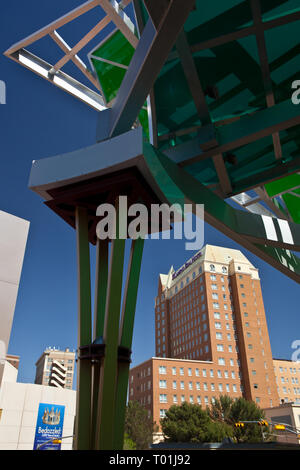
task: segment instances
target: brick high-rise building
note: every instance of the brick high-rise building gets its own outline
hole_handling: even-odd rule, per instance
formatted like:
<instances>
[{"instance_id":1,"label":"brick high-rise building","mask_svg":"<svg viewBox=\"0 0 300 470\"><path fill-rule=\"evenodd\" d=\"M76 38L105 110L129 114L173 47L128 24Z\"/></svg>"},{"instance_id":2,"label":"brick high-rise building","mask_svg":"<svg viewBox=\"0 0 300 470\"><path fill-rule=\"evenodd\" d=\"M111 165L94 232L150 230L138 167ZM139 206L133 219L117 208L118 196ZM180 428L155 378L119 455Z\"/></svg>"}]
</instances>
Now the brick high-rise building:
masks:
<instances>
[{"instance_id":1,"label":"brick high-rise building","mask_svg":"<svg viewBox=\"0 0 300 470\"><path fill-rule=\"evenodd\" d=\"M138 366L131 370L129 386L129 399L137 399L146 406L157 422L167 408L173 404L184 400L205 405L212 399L221 394L227 394L233 397L242 396L257 403L261 408L277 406L279 402L267 325L258 271L240 251L210 245L206 245L203 249L189 260L177 271L172 266L168 274L159 276L158 294L155 300L155 336L156 358L151 358L149 363ZM178 388L179 395L174 393L173 386ZM178 381L173 375L176 369Z\"/></svg>"}]
</instances>

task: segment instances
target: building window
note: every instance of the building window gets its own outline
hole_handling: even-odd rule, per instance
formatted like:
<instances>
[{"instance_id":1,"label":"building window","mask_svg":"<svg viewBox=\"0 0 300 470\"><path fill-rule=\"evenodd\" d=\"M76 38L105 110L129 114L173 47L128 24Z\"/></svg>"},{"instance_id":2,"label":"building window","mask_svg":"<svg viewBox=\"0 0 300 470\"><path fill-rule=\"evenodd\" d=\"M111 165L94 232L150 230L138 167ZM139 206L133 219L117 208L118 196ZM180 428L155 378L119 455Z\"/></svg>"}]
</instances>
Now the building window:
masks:
<instances>
[{"instance_id":1,"label":"building window","mask_svg":"<svg viewBox=\"0 0 300 470\"><path fill-rule=\"evenodd\" d=\"M180 375L184 375L184 370L181 366L180 371Z\"/></svg>"},{"instance_id":2,"label":"building window","mask_svg":"<svg viewBox=\"0 0 300 470\"><path fill-rule=\"evenodd\" d=\"M160 409L160 418L165 418L166 414L166 411L168 411L164 409Z\"/></svg>"},{"instance_id":3,"label":"building window","mask_svg":"<svg viewBox=\"0 0 300 470\"><path fill-rule=\"evenodd\" d=\"M172 367L172 375L176 375L176 367Z\"/></svg>"},{"instance_id":4,"label":"building window","mask_svg":"<svg viewBox=\"0 0 300 470\"><path fill-rule=\"evenodd\" d=\"M173 403L178 403L177 395L173 395Z\"/></svg>"},{"instance_id":5,"label":"building window","mask_svg":"<svg viewBox=\"0 0 300 470\"><path fill-rule=\"evenodd\" d=\"M159 380L159 388L167 388L167 381L165 380Z\"/></svg>"},{"instance_id":6,"label":"building window","mask_svg":"<svg viewBox=\"0 0 300 470\"><path fill-rule=\"evenodd\" d=\"M211 264L210 267L210 271L215 272L215 265Z\"/></svg>"},{"instance_id":7,"label":"building window","mask_svg":"<svg viewBox=\"0 0 300 470\"><path fill-rule=\"evenodd\" d=\"M160 403L167 403L167 395L165 394L160 394L159 399L160 397Z\"/></svg>"},{"instance_id":8,"label":"building window","mask_svg":"<svg viewBox=\"0 0 300 470\"><path fill-rule=\"evenodd\" d=\"M159 374L166 374L167 373L166 368L166 366L159 366Z\"/></svg>"},{"instance_id":9,"label":"building window","mask_svg":"<svg viewBox=\"0 0 300 470\"><path fill-rule=\"evenodd\" d=\"M223 358L218 358L218 364L221 365L225 365L225 359Z\"/></svg>"},{"instance_id":10,"label":"building window","mask_svg":"<svg viewBox=\"0 0 300 470\"><path fill-rule=\"evenodd\" d=\"M173 381L173 389L176 389L177 387L177 382L175 381Z\"/></svg>"}]
</instances>

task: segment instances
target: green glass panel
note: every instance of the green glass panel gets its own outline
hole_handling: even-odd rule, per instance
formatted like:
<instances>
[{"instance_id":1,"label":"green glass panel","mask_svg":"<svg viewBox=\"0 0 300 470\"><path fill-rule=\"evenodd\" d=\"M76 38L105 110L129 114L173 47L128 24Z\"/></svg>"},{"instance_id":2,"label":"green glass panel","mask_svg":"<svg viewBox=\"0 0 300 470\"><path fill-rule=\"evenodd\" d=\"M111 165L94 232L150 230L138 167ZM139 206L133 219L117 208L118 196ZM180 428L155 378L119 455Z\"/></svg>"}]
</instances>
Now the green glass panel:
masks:
<instances>
[{"instance_id":1,"label":"green glass panel","mask_svg":"<svg viewBox=\"0 0 300 470\"><path fill-rule=\"evenodd\" d=\"M289 193L282 195L282 197L294 222L296 223L300 223L300 190L296 190L295 192L299 195L299 197L295 195L289 194Z\"/></svg>"},{"instance_id":2,"label":"green glass panel","mask_svg":"<svg viewBox=\"0 0 300 470\"><path fill-rule=\"evenodd\" d=\"M148 139L149 139L149 127L148 114L147 110L143 109L142 109L139 114L139 120Z\"/></svg>"},{"instance_id":3,"label":"green glass panel","mask_svg":"<svg viewBox=\"0 0 300 470\"><path fill-rule=\"evenodd\" d=\"M293 174L272 182L265 185L266 190L269 196L272 197L284 191L286 191L299 185L300 187L300 175L298 174Z\"/></svg>"},{"instance_id":4,"label":"green glass panel","mask_svg":"<svg viewBox=\"0 0 300 470\"><path fill-rule=\"evenodd\" d=\"M299 7L299 2L298 0L294 0L274 1L275 2L268 0L260 0L262 12L262 17L264 21L267 21L277 17L279 17ZM272 8L269 8L271 2L272 4L273 2Z\"/></svg>"},{"instance_id":5,"label":"green glass panel","mask_svg":"<svg viewBox=\"0 0 300 470\"><path fill-rule=\"evenodd\" d=\"M134 48L123 35L119 30L115 30L105 41L103 41L101 45L91 52L91 55L123 65L128 66L134 53ZM91 57L91 61L97 74L102 90L106 102L109 102L114 99L119 89L126 72L125 68L118 67L114 65Z\"/></svg>"},{"instance_id":6,"label":"green glass panel","mask_svg":"<svg viewBox=\"0 0 300 470\"><path fill-rule=\"evenodd\" d=\"M92 51L92 55L108 60L128 66L134 53L134 49L133 47L119 30L117 30L107 38L99 47Z\"/></svg>"},{"instance_id":7,"label":"green glass panel","mask_svg":"<svg viewBox=\"0 0 300 470\"><path fill-rule=\"evenodd\" d=\"M121 68L92 58L91 59L98 77L101 86L102 92L107 103L114 99L119 89L126 72L126 69Z\"/></svg>"},{"instance_id":8,"label":"green glass panel","mask_svg":"<svg viewBox=\"0 0 300 470\"><path fill-rule=\"evenodd\" d=\"M188 37L190 44L197 44L201 42L227 33L253 23L250 6L249 3L242 0L220 0L213 2L204 2L201 0L197 0L197 9L191 13L185 25L185 29L188 33Z\"/></svg>"}]
</instances>

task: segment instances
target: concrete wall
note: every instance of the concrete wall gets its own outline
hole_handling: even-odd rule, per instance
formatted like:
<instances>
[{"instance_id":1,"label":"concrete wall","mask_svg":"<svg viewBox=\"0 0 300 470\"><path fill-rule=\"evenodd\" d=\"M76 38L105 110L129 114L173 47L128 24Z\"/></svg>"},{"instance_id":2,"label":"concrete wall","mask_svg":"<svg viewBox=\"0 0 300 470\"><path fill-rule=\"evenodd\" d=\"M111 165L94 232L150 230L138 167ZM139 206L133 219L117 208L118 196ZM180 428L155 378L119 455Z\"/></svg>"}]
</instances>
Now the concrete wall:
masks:
<instances>
[{"instance_id":1,"label":"concrete wall","mask_svg":"<svg viewBox=\"0 0 300 470\"><path fill-rule=\"evenodd\" d=\"M3 369L2 382L11 382L15 383L17 382L18 370L11 364L7 361L5 361L4 367Z\"/></svg>"},{"instance_id":2,"label":"concrete wall","mask_svg":"<svg viewBox=\"0 0 300 470\"><path fill-rule=\"evenodd\" d=\"M0 408L2 412L0 419L0 450L33 450L36 426L39 404L44 403L61 405L65 405L65 411L63 432L63 436L69 436L73 435L74 429L74 422L76 406L76 392L72 390L60 389L53 387L31 384L6 382L2 382L0 393ZM72 450L72 439L68 439L62 439L61 450Z\"/></svg>"},{"instance_id":3,"label":"concrete wall","mask_svg":"<svg viewBox=\"0 0 300 470\"><path fill-rule=\"evenodd\" d=\"M7 351L17 297L22 268L29 227L29 222L0 210L0 327L0 384L3 371L4 359Z\"/></svg>"}]
</instances>

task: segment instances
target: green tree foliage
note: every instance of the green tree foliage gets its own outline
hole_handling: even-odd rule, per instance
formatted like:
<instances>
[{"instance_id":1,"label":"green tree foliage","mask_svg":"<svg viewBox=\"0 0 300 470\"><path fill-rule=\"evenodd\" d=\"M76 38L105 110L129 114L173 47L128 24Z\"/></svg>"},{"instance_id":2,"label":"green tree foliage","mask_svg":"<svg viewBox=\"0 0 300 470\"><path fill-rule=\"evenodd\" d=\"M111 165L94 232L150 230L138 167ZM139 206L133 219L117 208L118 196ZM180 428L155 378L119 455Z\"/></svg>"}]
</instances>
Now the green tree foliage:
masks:
<instances>
[{"instance_id":1,"label":"green tree foliage","mask_svg":"<svg viewBox=\"0 0 300 470\"><path fill-rule=\"evenodd\" d=\"M256 404L241 397L235 400L226 395L222 395L212 403L210 408L207 409L208 414L213 421L227 424L233 427L234 436L238 442L258 442L262 440L262 428L256 423L248 423L241 427L234 427L235 423L243 421L259 421L264 419L264 412Z\"/></svg>"},{"instance_id":2,"label":"green tree foliage","mask_svg":"<svg viewBox=\"0 0 300 470\"><path fill-rule=\"evenodd\" d=\"M124 438L124 443L123 450L136 450L136 445L132 439L130 439L127 433L125 433Z\"/></svg>"},{"instance_id":3,"label":"green tree foliage","mask_svg":"<svg viewBox=\"0 0 300 470\"><path fill-rule=\"evenodd\" d=\"M125 434L128 438L132 440L137 450L149 449L151 443L153 439L153 432L157 431L157 426L153 422L152 418L148 416L148 412L139 402L135 401L129 401L126 408L125 427Z\"/></svg>"},{"instance_id":4,"label":"green tree foliage","mask_svg":"<svg viewBox=\"0 0 300 470\"><path fill-rule=\"evenodd\" d=\"M180 406L174 405L170 407L165 416L161 421L162 430L167 439L173 442L221 442L226 437L232 436L232 428L225 423L212 421L207 412L198 405L185 402Z\"/></svg>"}]
</instances>

